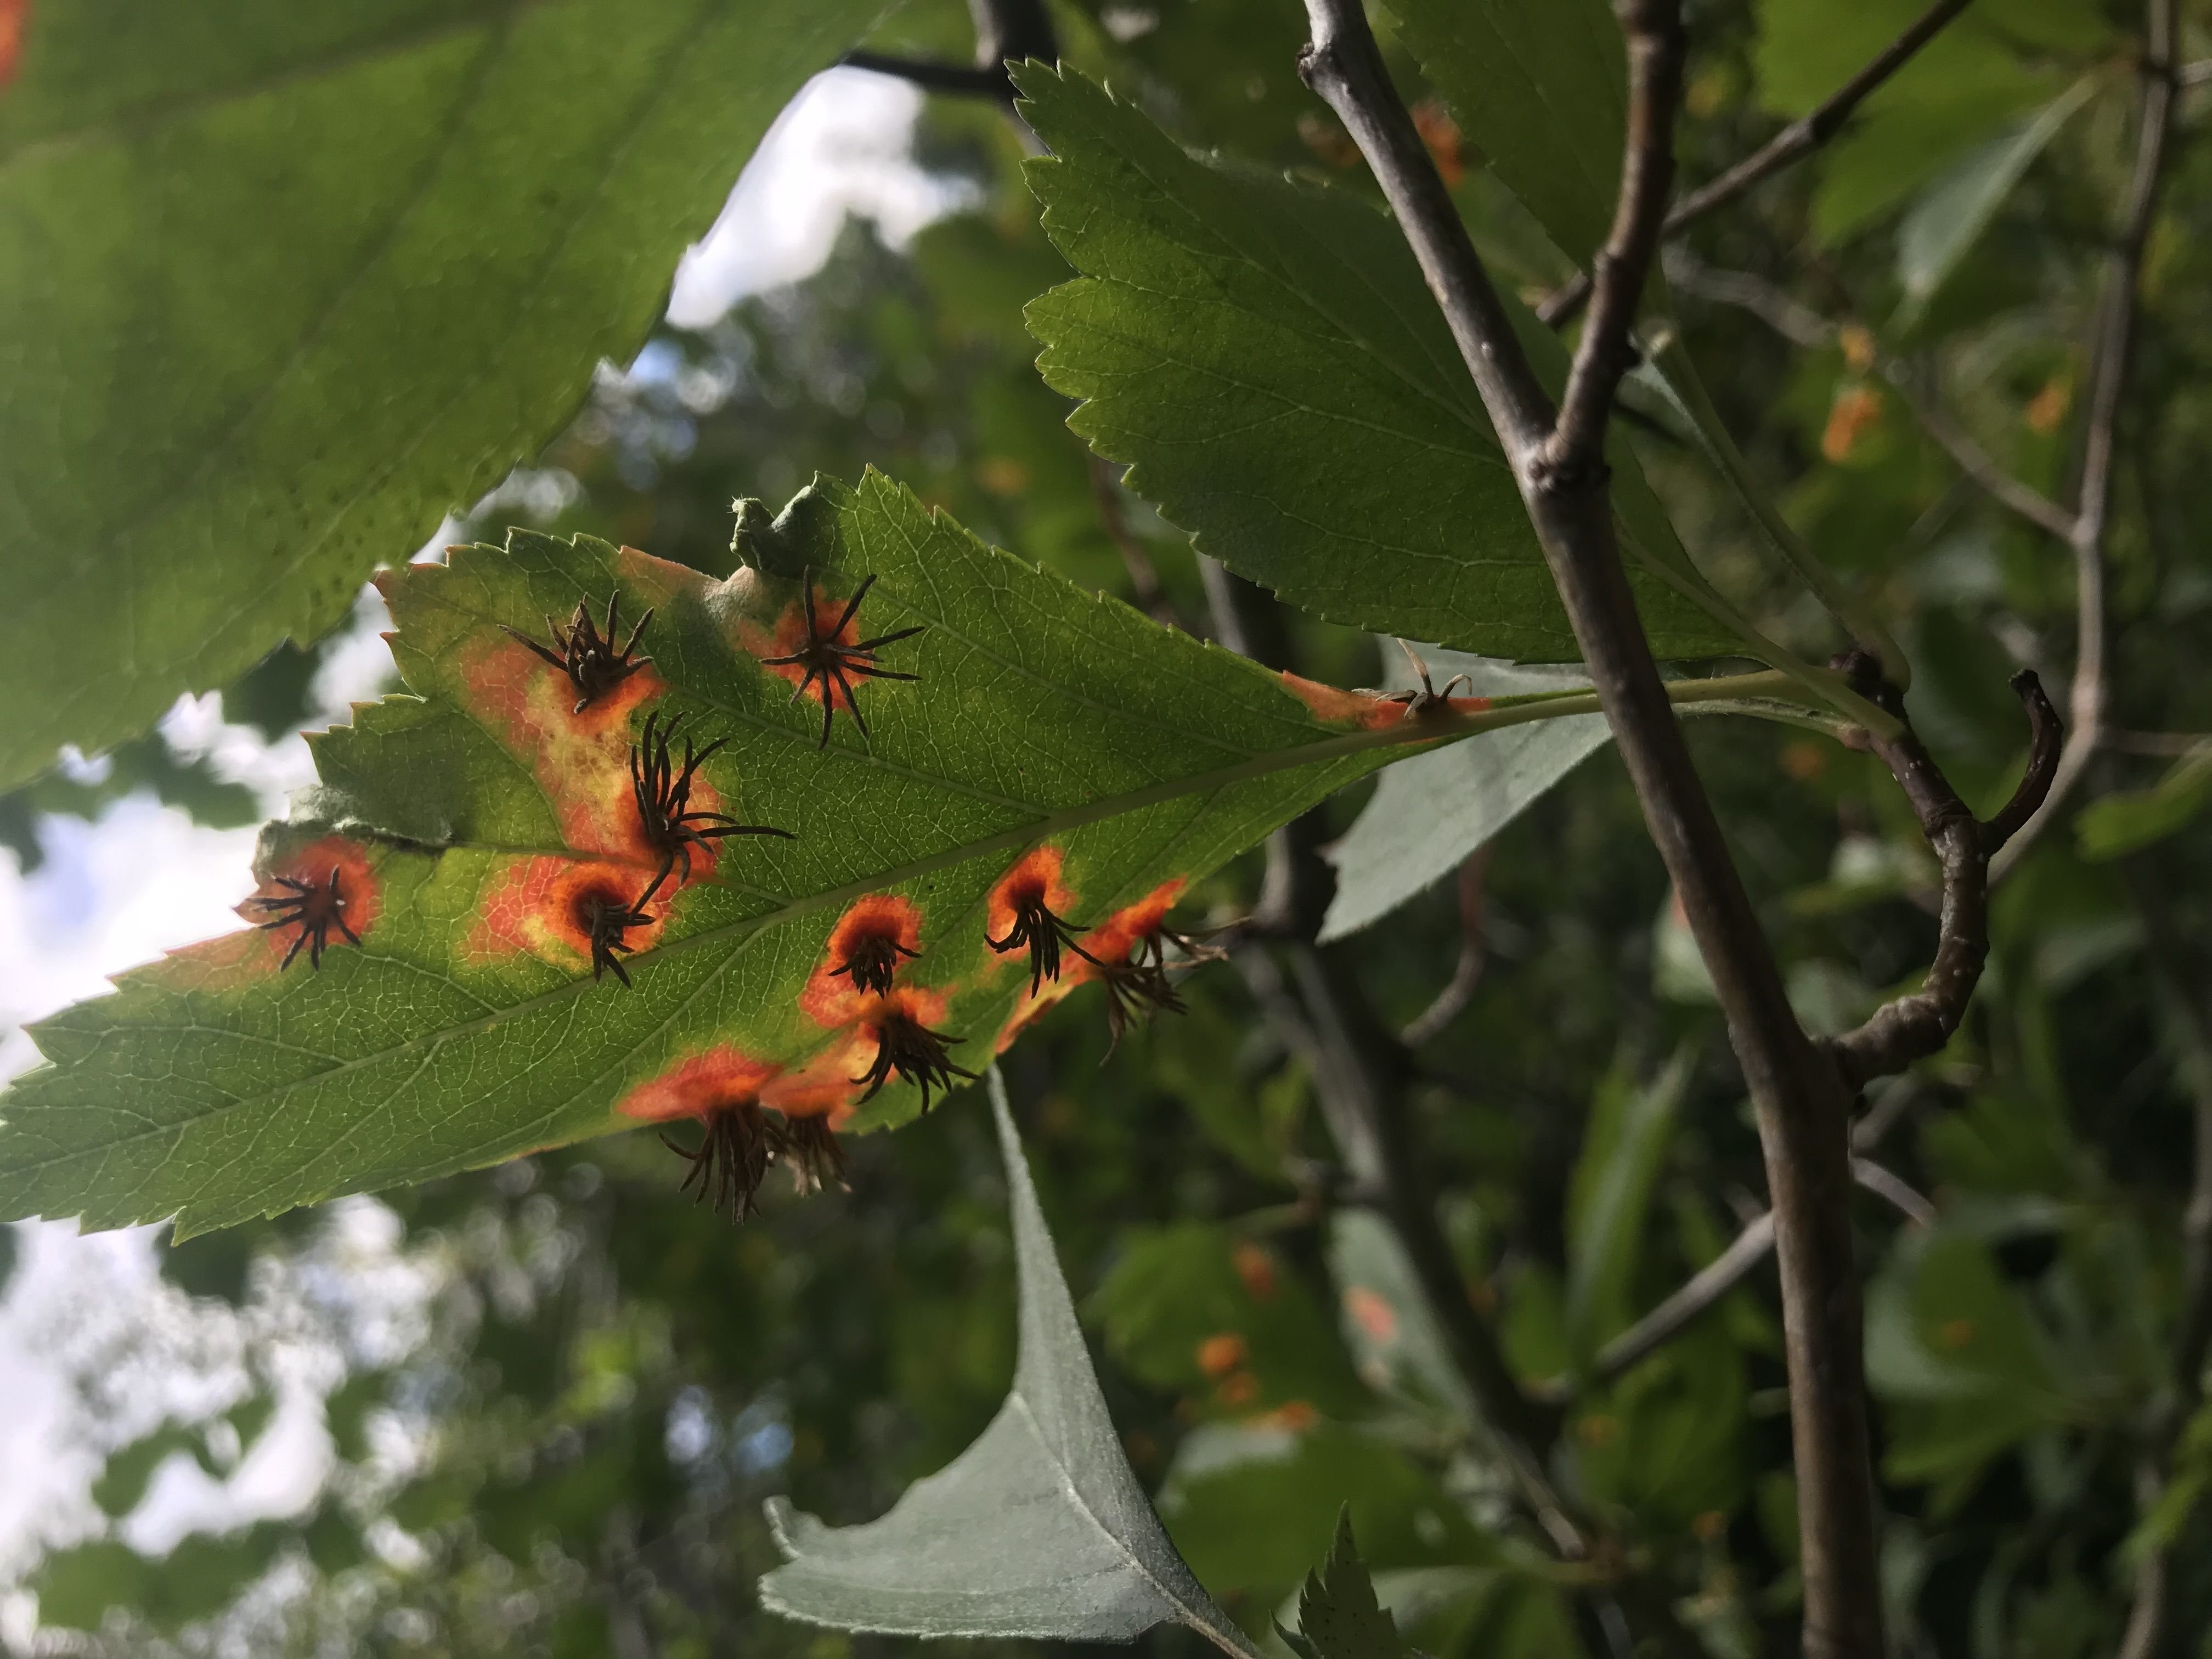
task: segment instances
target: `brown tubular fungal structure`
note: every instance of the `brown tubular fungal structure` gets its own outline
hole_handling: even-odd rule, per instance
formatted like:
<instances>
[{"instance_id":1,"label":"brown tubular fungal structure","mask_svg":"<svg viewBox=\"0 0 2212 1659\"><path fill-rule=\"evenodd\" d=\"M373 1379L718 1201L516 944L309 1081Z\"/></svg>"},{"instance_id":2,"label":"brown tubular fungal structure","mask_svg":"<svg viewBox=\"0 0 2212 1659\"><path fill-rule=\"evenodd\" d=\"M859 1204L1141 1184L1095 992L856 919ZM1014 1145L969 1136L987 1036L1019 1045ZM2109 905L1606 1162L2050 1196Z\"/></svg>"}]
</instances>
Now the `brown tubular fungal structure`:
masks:
<instances>
[{"instance_id":1,"label":"brown tubular fungal structure","mask_svg":"<svg viewBox=\"0 0 2212 1659\"><path fill-rule=\"evenodd\" d=\"M854 677L917 681L920 675L888 670L877 665L874 655L880 648L924 632L924 623L848 644L842 640L876 577L872 573L865 579L825 637L818 628L814 581L810 566L804 574L802 611L806 639L801 648L785 656L762 659L764 666L798 666L805 671L793 693L793 700L804 696L818 678L824 720L817 748L827 748L839 691L842 693L847 710L864 737L867 732L866 722L858 708L853 682Z\"/></svg>"},{"instance_id":2,"label":"brown tubular fungal structure","mask_svg":"<svg viewBox=\"0 0 2212 1659\"><path fill-rule=\"evenodd\" d=\"M844 1153L827 1116L820 1114L786 1118L771 1155L775 1160L788 1165L796 1193L802 1196L832 1184L843 1188Z\"/></svg>"},{"instance_id":3,"label":"brown tubular fungal structure","mask_svg":"<svg viewBox=\"0 0 2212 1659\"><path fill-rule=\"evenodd\" d=\"M868 1024L878 1044L874 1060L868 1070L851 1081L868 1085L860 1097L861 1103L873 1098L896 1074L901 1080L916 1085L922 1093L921 1111L928 1112L933 1090L948 1092L955 1086L954 1079L976 1080L980 1074L950 1061L949 1048L964 1039L930 1030L905 1011L893 1007L871 1018Z\"/></svg>"},{"instance_id":4,"label":"brown tubular fungal structure","mask_svg":"<svg viewBox=\"0 0 2212 1659\"><path fill-rule=\"evenodd\" d=\"M902 957L910 960L920 958L921 951L906 947L895 933L871 933L862 934L852 943L844 963L831 972L833 976L848 976L856 989L878 995L889 994Z\"/></svg>"},{"instance_id":5,"label":"brown tubular fungal structure","mask_svg":"<svg viewBox=\"0 0 2212 1659\"><path fill-rule=\"evenodd\" d=\"M623 942L623 935L631 928L649 926L653 919L645 909L667 875L666 868L657 873L634 901L623 902L596 890L586 895L580 902L577 918L589 940L592 977L596 981L605 971L611 970L626 989L631 981L617 953L629 954L635 949Z\"/></svg>"},{"instance_id":6,"label":"brown tubular fungal structure","mask_svg":"<svg viewBox=\"0 0 2212 1659\"><path fill-rule=\"evenodd\" d=\"M1004 953L1026 947L1030 952L1032 996L1045 980L1058 981L1061 971L1061 951L1064 946L1103 969L1104 965L1076 941L1074 935L1086 930L1054 914L1047 905L1044 886L1041 881L1034 890L1024 891L1013 901L1014 916L1005 939L994 938L986 931L986 941L994 951Z\"/></svg>"},{"instance_id":7,"label":"brown tubular fungal structure","mask_svg":"<svg viewBox=\"0 0 2212 1659\"><path fill-rule=\"evenodd\" d=\"M571 712L580 714L593 701L651 662L653 659L635 654L641 638L654 614L650 608L641 617L619 649L616 646L619 590L609 594L604 635L589 614L587 602L580 600L565 629L549 615L545 620L553 644L550 648L510 626L500 624L503 630L567 677L579 697Z\"/></svg>"},{"instance_id":8,"label":"brown tubular fungal structure","mask_svg":"<svg viewBox=\"0 0 2212 1659\"><path fill-rule=\"evenodd\" d=\"M755 1099L745 1098L714 1108L702 1115L702 1139L696 1150L684 1147L662 1131L662 1143L690 1164L678 1193L696 1189L694 1202L711 1201L714 1208L741 1223L754 1212L757 1194L781 1148L781 1137Z\"/></svg>"},{"instance_id":9,"label":"brown tubular fungal structure","mask_svg":"<svg viewBox=\"0 0 2212 1659\"><path fill-rule=\"evenodd\" d=\"M266 931L296 926L299 929L280 964L280 972L290 966L304 945L308 949L311 968L319 971L320 953L327 947L329 930L335 926L347 941L357 946L361 942L345 920L340 867L333 866L324 884L280 875L274 878L288 892L252 899L249 903L269 913L269 919L255 925Z\"/></svg>"},{"instance_id":10,"label":"brown tubular fungal structure","mask_svg":"<svg viewBox=\"0 0 2212 1659\"><path fill-rule=\"evenodd\" d=\"M1227 957L1225 951L1161 925L1140 937L1122 961L1097 964L1109 995L1109 1056L1132 1022L1156 1012L1182 1013L1188 1009L1170 975L1164 950L1171 944L1180 954L1183 969Z\"/></svg>"},{"instance_id":11,"label":"brown tubular fungal structure","mask_svg":"<svg viewBox=\"0 0 2212 1659\"><path fill-rule=\"evenodd\" d=\"M662 878L681 863L679 883L690 879L692 847L705 848L712 840L732 836L765 836L793 839L792 832L774 827L745 825L726 814L690 806L690 793L698 767L728 742L722 737L696 750L690 737L684 738L684 763L679 769L674 763L672 744L684 716L679 714L661 723L657 714L647 714L640 742L631 747L630 763L634 794L645 839L662 855Z\"/></svg>"}]
</instances>

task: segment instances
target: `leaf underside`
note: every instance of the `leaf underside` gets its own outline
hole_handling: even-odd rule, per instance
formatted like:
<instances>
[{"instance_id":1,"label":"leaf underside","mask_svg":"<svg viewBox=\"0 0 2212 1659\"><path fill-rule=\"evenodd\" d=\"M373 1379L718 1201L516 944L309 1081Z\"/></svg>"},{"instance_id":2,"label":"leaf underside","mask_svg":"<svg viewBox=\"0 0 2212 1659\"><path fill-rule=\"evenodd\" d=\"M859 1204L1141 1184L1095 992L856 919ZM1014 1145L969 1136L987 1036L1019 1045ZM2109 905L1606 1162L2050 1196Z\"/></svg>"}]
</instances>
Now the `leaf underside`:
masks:
<instances>
[{"instance_id":1,"label":"leaf underside","mask_svg":"<svg viewBox=\"0 0 2212 1659\"><path fill-rule=\"evenodd\" d=\"M1186 154L1139 112L1087 81L1030 64L1019 70L1026 116L1053 153L1027 168L1048 234L1081 276L1032 302L1025 313L1048 385L1082 401L1069 423L1103 458L1132 464L1126 481L1216 559L1308 611L1340 622L1518 661L1571 661L1579 654L1509 467L1445 325L1395 225L1351 193L1207 164ZM1631 568L1639 605L1658 655L1689 659L1742 653L1743 641L1683 589L1710 596L1622 441L1609 447L1623 532L1643 556ZM1525 313L1524 344L1556 391L1568 363L1560 343Z\"/></svg>"},{"instance_id":2,"label":"leaf underside","mask_svg":"<svg viewBox=\"0 0 2212 1659\"><path fill-rule=\"evenodd\" d=\"M228 684L284 637L313 638L340 618L374 566L398 560L561 429L603 357L627 360L658 316L677 258L713 221L738 168L790 95L864 32L883 0L353 0L343 6L134 6L125 26L94 0L40 0L0 106L0 788L40 771L65 741L94 750L147 727L181 691Z\"/></svg>"},{"instance_id":3,"label":"leaf underside","mask_svg":"<svg viewBox=\"0 0 2212 1659\"><path fill-rule=\"evenodd\" d=\"M1019 1288L1018 1355L1012 1390L985 1433L947 1468L913 1486L888 1514L872 1522L836 1529L773 1498L767 1512L788 1561L760 1581L762 1605L787 1616L843 1629L925 1636L1012 1637L1125 1642L1163 1621L1187 1624L1231 1651L1251 1653L1250 1644L1206 1595L1166 1537L1129 1468L1096 1378L995 1070L990 1091L1008 1179Z\"/></svg>"},{"instance_id":4,"label":"leaf underside","mask_svg":"<svg viewBox=\"0 0 2212 1659\"><path fill-rule=\"evenodd\" d=\"M863 1105L860 1084L892 1013L957 1038L951 1058L973 1072L1042 1007L1103 971L1072 952L1033 998L1027 953L994 951L1012 919L994 890L1019 866L1050 881L1049 904L1103 962L1126 961L1196 878L1418 738L1395 703L1287 680L996 551L872 473L855 489L820 479L773 523L756 502L740 510L741 568L726 582L607 544L525 532L384 578L398 628L392 647L407 689L314 741L321 787L263 836L263 896L339 872L358 949L331 935L319 969L278 964L297 930L240 931L121 976L118 994L66 1011L33 1030L50 1060L0 1100L0 1216L80 1214L93 1227L178 1217L179 1237L340 1194L427 1178L647 1121L698 1115L742 1098L864 1129L905 1121L922 1106L917 1088L897 1081ZM647 720L678 715L683 737L730 741L702 764L691 803L796 838L736 837L697 848L645 907L652 923L623 935L631 988L591 974L583 907L635 898L660 865L634 805L629 763ZM879 659L919 682L862 681L863 737L842 707L825 750L819 703L763 661L799 640L804 572L811 571L823 629L871 574L853 636L926 626ZM501 626L544 638L545 618L618 597L623 627L653 607L647 665L576 714L574 687ZM872 929L919 950L881 999L835 972Z\"/></svg>"}]
</instances>

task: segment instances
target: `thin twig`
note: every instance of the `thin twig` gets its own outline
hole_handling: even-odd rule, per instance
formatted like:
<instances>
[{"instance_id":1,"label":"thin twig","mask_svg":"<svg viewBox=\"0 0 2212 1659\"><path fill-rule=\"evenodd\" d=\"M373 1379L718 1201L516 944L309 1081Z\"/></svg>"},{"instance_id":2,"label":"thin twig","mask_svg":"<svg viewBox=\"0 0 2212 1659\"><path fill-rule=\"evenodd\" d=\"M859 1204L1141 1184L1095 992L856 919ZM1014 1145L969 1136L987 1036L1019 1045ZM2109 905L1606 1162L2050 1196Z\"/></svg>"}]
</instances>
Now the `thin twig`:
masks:
<instances>
[{"instance_id":1,"label":"thin twig","mask_svg":"<svg viewBox=\"0 0 2212 1659\"><path fill-rule=\"evenodd\" d=\"M976 42L974 64L960 65L865 51L850 52L840 61L843 66L896 76L929 91L957 95L984 97L1011 105L1018 95L1006 71L1006 64L1034 58L1050 64L1059 57L1056 34L1042 0L969 0Z\"/></svg>"},{"instance_id":2,"label":"thin twig","mask_svg":"<svg viewBox=\"0 0 2212 1659\"><path fill-rule=\"evenodd\" d=\"M1490 859L1492 847L1486 842L1461 863L1455 883L1462 933L1461 948L1452 976L1427 1008L1402 1030L1400 1040L1409 1048L1419 1048L1443 1032L1468 1005L1482 977L1486 957L1484 941L1484 878Z\"/></svg>"},{"instance_id":3,"label":"thin twig","mask_svg":"<svg viewBox=\"0 0 2212 1659\"><path fill-rule=\"evenodd\" d=\"M1894 738L1868 736L1864 741L1891 770L1913 808L1942 872L1938 946L1921 988L1887 1002L1856 1029L1826 1043L1852 1091L1940 1050L1958 1029L1989 954L1988 888L1990 860L2040 806L2053 780L2063 741L2058 719L2033 672L2022 671L2011 682L2029 717L2030 754L2021 782L2003 808L1987 823L1978 822L1908 725ZM1861 690L1902 714L1902 701L1880 683L1878 668L1862 653L1838 663L1856 676Z\"/></svg>"},{"instance_id":4,"label":"thin twig","mask_svg":"<svg viewBox=\"0 0 2212 1659\"><path fill-rule=\"evenodd\" d=\"M913 58L860 50L848 52L840 61L841 66L896 77L927 91L954 95L982 97L1012 104L1017 94L1003 66L994 69Z\"/></svg>"},{"instance_id":5,"label":"thin twig","mask_svg":"<svg viewBox=\"0 0 2212 1659\"><path fill-rule=\"evenodd\" d=\"M2144 252L2156 211L2170 140L2177 90L2174 64L2177 0L2148 0L2143 51L2138 70L2138 136L2128 199L2098 312L2091 367L2091 392L2083 440L2077 507L2069 539L2076 566L2076 658L2069 697L2069 729L2048 798L1991 867L1991 880L2002 880L2063 807L2103 740L2109 691L2106 660L2109 638L2105 544L2111 513L2118 422L2135 345Z\"/></svg>"},{"instance_id":6,"label":"thin twig","mask_svg":"<svg viewBox=\"0 0 2212 1659\"><path fill-rule=\"evenodd\" d=\"M1761 149L1677 202L1665 217L1662 234L1668 239L1828 143L1839 131L1865 98L1893 76L1966 6L1971 0L1937 0L1934 5L1820 106L1785 128ZM1590 279L1579 273L1540 303L1537 315L1547 325L1559 326L1577 315L1590 295Z\"/></svg>"},{"instance_id":7,"label":"thin twig","mask_svg":"<svg viewBox=\"0 0 2212 1659\"><path fill-rule=\"evenodd\" d=\"M2117 751L2146 757L2180 759L2212 746L2212 733L2147 732L2127 730L2107 730L2105 747Z\"/></svg>"},{"instance_id":8,"label":"thin twig","mask_svg":"<svg viewBox=\"0 0 2212 1659\"><path fill-rule=\"evenodd\" d=\"M1846 1099L1835 1068L1807 1040L1685 744L1644 633L1620 556L1599 446L1639 295L1662 222L1681 58L1680 6L1667 0L1621 0L1632 80L1624 191L1597 271L1596 301L1570 375L1571 417L1555 434L1547 400L1407 112L1387 76L1357 0L1306 0L1313 35L1299 69L1358 143L1437 299L1502 443L1654 838L1711 971L1755 1109L1777 1224L1799 1505L1806 1652L1815 1659L1881 1659L1884 1647L1857 1275L1851 1238Z\"/></svg>"}]
</instances>

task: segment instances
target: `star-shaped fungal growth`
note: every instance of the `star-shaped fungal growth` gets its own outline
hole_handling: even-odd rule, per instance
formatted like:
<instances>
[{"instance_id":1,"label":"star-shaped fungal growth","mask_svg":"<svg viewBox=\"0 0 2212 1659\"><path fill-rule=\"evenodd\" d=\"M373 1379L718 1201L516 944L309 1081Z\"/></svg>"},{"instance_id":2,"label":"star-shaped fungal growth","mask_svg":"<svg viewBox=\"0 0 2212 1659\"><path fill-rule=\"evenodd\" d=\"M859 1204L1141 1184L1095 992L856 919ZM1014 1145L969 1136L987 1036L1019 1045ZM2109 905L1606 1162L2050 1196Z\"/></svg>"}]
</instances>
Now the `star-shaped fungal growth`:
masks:
<instances>
[{"instance_id":1,"label":"star-shaped fungal growth","mask_svg":"<svg viewBox=\"0 0 2212 1659\"><path fill-rule=\"evenodd\" d=\"M647 714L640 742L631 747L630 765L634 793L645 839L662 855L662 878L680 864L680 882L690 881L692 848L706 848L713 840L732 836L765 836L792 839L792 832L774 827L745 825L726 814L690 806L690 790L699 766L728 742L720 738L697 750L686 736L682 767L675 765L672 744L684 717L679 714L660 724L657 714Z\"/></svg>"},{"instance_id":2,"label":"star-shaped fungal growth","mask_svg":"<svg viewBox=\"0 0 2212 1659\"><path fill-rule=\"evenodd\" d=\"M1098 963L1098 974L1108 991L1109 1055L1112 1053L1129 1026L1138 1019L1158 1012L1181 1013L1187 1008L1170 976L1164 949L1172 944L1183 959L1176 965L1186 969L1208 961L1225 959L1227 952L1162 925L1143 935L1122 961Z\"/></svg>"},{"instance_id":3,"label":"star-shaped fungal growth","mask_svg":"<svg viewBox=\"0 0 2212 1659\"><path fill-rule=\"evenodd\" d=\"M814 583L810 566L804 576L802 611L806 642L799 649L785 656L762 659L764 666L799 666L805 672L794 690L793 700L804 696L818 681L824 720L817 748L827 748L839 692L842 694L847 710L864 736L868 731L854 696L854 677L916 681L921 676L882 668L874 659L878 649L923 632L926 625L917 625L867 639L847 642L844 636L876 576L867 575L826 635L819 628Z\"/></svg>"},{"instance_id":4,"label":"star-shaped fungal growth","mask_svg":"<svg viewBox=\"0 0 2212 1659\"><path fill-rule=\"evenodd\" d=\"M690 1165L679 1188L679 1193L696 1188L694 1202L711 1200L715 1210L741 1222L753 1214L757 1192L780 1149L781 1136L756 1101L748 1097L712 1108L702 1115L702 1138L696 1148L686 1148L662 1132L661 1141Z\"/></svg>"},{"instance_id":5,"label":"star-shaped fungal growth","mask_svg":"<svg viewBox=\"0 0 2212 1659\"><path fill-rule=\"evenodd\" d=\"M631 981L617 953L631 954L635 948L623 942L623 937L629 929L650 926L653 920L646 908L666 876L665 869L657 874L634 901L624 901L601 890L586 893L579 905L578 918L588 939L593 980L598 981L605 971L611 970L627 989Z\"/></svg>"},{"instance_id":6,"label":"star-shaped fungal growth","mask_svg":"<svg viewBox=\"0 0 2212 1659\"><path fill-rule=\"evenodd\" d=\"M832 976L848 976L857 989L879 995L889 994L901 959L918 959L921 952L907 947L895 933L867 932L853 939L844 963L832 971Z\"/></svg>"},{"instance_id":7,"label":"star-shaped fungal growth","mask_svg":"<svg viewBox=\"0 0 2212 1659\"><path fill-rule=\"evenodd\" d=\"M1086 929L1072 924L1048 908L1042 883L1035 888L1019 890L1008 896L1014 916L1005 938L985 936L993 951L1003 953L1026 947L1030 953L1033 996L1045 980L1058 981L1061 969L1061 952L1063 946L1095 963L1096 959L1073 937Z\"/></svg>"},{"instance_id":8,"label":"star-shaped fungal growth","mask_svg":"<svg viewBox=\"0 0 2212 1659\"><path fill-rule=\"evenodd\" d=\"M1401 639L1398 641L1414 670L1419 683L1418 689L1391 694L1383 700L1404 705L1403 719L1411 719L1434 710L1448 708L1454 689L1464 685L1473 688L1473 680L1464 673L1455 675L1440 692L1433 685L1429 668L1410 645Z\"/></svg>"},{"instance_id":9,"label":"star-shaped fungal growth","mask_svg":"<svg viewBox=\"0 0 2212 1659\"><path fill-rule=\"evenodd\" d=\"M618 590L609 596L604 635L590 616L587 602L580 600L566 629L549 615L545 622L553 643L550 648L514 629L501 623L501 629L567 677L578 696L572 712L580 714L592 702L651 662L652 658L636 655L638 642L654 614L649 608L634 626L626 642L617 648Z\"/></svg>"},{"instance_id":10,"label":"star-shaped fungal growth","mask_svg":"<svg viewBox=\"0 0 2212 1659\"><path fill-rule=\"evenodd\" d=\"M789 1167L796 1192L802 1196L832 1184L843 1188L844 1153L826 1115L817 1114L786 1119L772 1157Z\"/></svg>"},{"instance_id":11,"label":"star-shaped fungal growth","mask_svg":"<svg viewBox=\"0 0 2212 1659\"><path fill-rule=\"evenodd\" d=\"M269 919L256 924L264 931L295 927L299 929L280 964L280 971L289 968L304 946L308 950L311 967L319 971L320 953L329 945L328 933L334 926L346 940L358 946L361 942L343 916L348 902L343 895L341 869L334 865L322 884L281 875L274 878L288 892L250 900L252 905L269 913Z\"/></svg>"},{"instance_id":12,"label":"star-shaped fungal growth","mask_svg":"<svg viewBox=\"0 0 2212 1659\"><path fill-rule=\"evenodd\" d=\"M870 1024L878 1048L869 1070L851 1081L869 1085L860 1097L862 1103L875 1097L896 1073L901 1080L915 1084L921 1090L923 1113L930 1109L932 1091L950 1091L956 1078L975 1081L980 1074L951 1062L948 1048L965 1039L930 1030L904 1011L894 1008L877 1016Z\"/></svg>"}]
</instances>

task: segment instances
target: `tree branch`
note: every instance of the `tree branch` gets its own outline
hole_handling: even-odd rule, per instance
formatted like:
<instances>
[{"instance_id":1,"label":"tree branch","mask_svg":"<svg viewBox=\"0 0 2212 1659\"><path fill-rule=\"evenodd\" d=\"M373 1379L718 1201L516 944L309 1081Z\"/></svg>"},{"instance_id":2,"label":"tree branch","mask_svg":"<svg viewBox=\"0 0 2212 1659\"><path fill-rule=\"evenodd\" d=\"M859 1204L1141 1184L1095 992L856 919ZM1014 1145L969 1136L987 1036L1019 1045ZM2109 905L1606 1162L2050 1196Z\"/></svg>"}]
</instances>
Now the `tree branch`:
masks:
<instances>
[{"instance_id":1,"label":"tree branch","mask_svg":"<svg viewBox=\"0 0 2212 1659\"><path fill-rule=\"evenodd\" d=\"M2169 145L2177 89L2174 62L2177 0L2148 0L2143 52L2138 70L2138 137L2127 204L2099 309L2091 369L2091 394L2083 442L2078 505L2069 538L2076 566L2076 659L2068 701L2070 726L2047 799L1992 866L1991 880L2001 880L2033 844L2068 799L2104 738L2108 697L2108 618L2105 543L2110 517L2119 416L2133 355L2144 252L2155 214Z\"/></svg>"},{"instance_id":2,"label":"tree branch","mask_svg":"<svg viewBox=\"0 0 2212 1659\"><path fill-rule=\"evenodd\" d=\"M1896 1073L1944 1047L1960 1023L1987 958L1990 859L2043 804L2056 773L2062 741L2060 722L2034 673L2022 670L2010 683L2027 711L2031 732L2030 755L2021 782L2007 805L1986 824L1977 821L1908 725L1893 738L1869 734L1864 742L1888 767L1911 805L1942 871L1938 945L1921 989L1885 1004L1856 1030L1830 1040L1826 1045L1853 1091L1875 1078ZM1853 653L1836 665L1853 676L1863 693L1884 703L1902 719L1902 701L1880 680L1878 669L1864 653Z\"/></svg>"},{"instance_id":3,"label":"tree branch","mask_svg":"<svg viewBox=\"0 0 2212 1659\"><path fill-rule=\"evenodd\" d=\"M1671 240L1692 225L1821 147L1838 133L1865 98L1893 76L1969 3L1972 0L1937 0L1936 3L1820 106L1787 126L1764 147L1676 203L1665 219L1661 234ZM1592 288L1587 274L1579 273L1540 302L1536 314L1548 325L1560 326L1577 314L1588 300Z\"/></svg>"},{"instance_id":4,"label":"tree branch","mask_svg":"<svg viewBox=\"0 0 2212 1659\"><path fill-rule=\"evenodd\" d=\"M1681 56L1679 7L1664 0L1621 0L1631 67L1631 151L1623 162L1624 195L1598 269L1598 303L1570 375L1570 418L1555 435L1544 396L1407 111L1389 83L1357 0L1306 0L1313 33L1300 70L1360 145L1437 298L1504 446L1653 836L1710 969L1753 1102L1766 1158L1783 1285L1805 1592L1805 1650L1815 1659L1881 1659L1883 1643L1856 1271L1852 1258L1845 1097L1837 1072L1802 1033L1675 720L1639 621L1616 542L1598 444L1662 216Z\"/></svg>"},{"instance_id":5,"label":"tree branch","mask_svg":"<svg viewBox=\"0 0 2212 1659\"><path fill-rule=\"evenodd\" d=\"M1417 1048L1433 1040L1468 1006L1482 977L1486 957L1484 941L1484 878L1491 855L1491 846L1487 842L1462 862L1455 881L1462 932L1461 949L1452 976L1431 1005L1401 1032L1401 1042L1409 1048Z\"/></svg>"}]
</instances>

